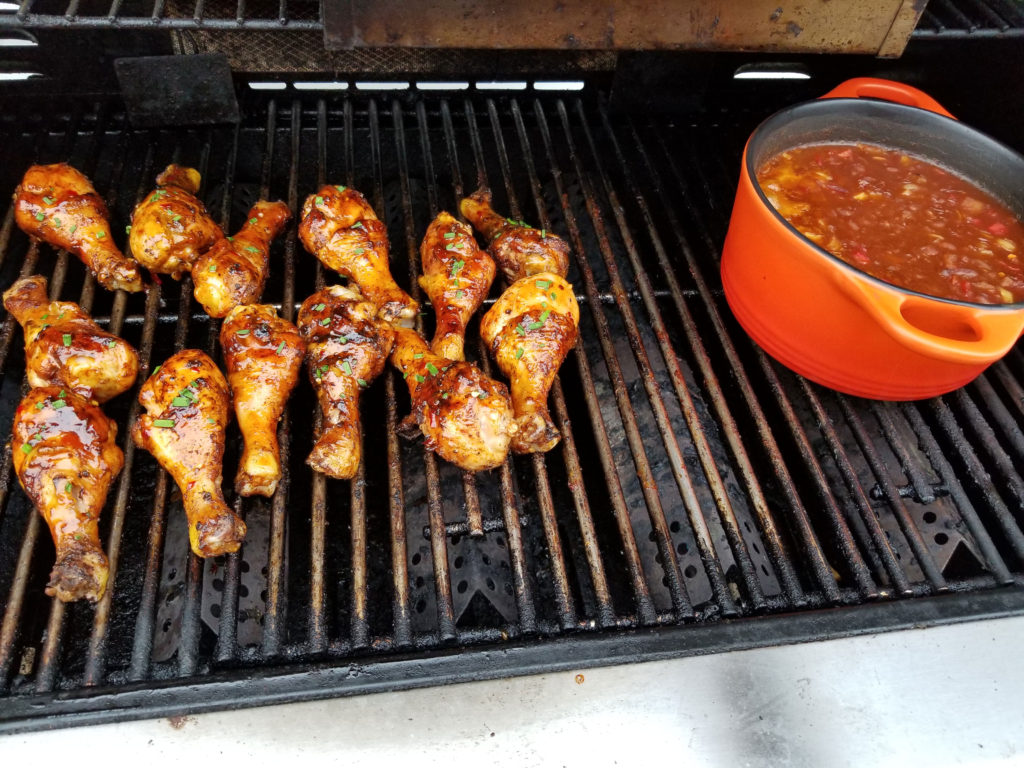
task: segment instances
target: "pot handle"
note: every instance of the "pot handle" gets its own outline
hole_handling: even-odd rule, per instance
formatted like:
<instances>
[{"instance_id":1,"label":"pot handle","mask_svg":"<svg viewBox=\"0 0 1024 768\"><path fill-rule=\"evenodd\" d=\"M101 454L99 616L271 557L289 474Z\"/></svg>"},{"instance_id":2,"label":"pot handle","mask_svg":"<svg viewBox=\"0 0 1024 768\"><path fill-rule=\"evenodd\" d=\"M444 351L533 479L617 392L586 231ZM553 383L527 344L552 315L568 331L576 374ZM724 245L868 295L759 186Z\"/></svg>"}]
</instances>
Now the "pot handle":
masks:
<instances>
[{"instance_id":1,"label":"pot handle","mask_svg":"<svg viewBox=\"0 0 1024 768\"><path fill-rule=\"evenodd\" d=\"M862 77L847 80L819 98L874 98L898 103L927 110L954 119L953 115L928 94L914 87L895 81L878 78Z\"/></svg>"},{"instance_id":2,"label":"pot handle","mask_svg":"<svg viewBox=\"0 0 1024 768\"><path fill-rule=\"evenodd\" d=\"M992 363L1004 356L1024 333L1024 310L1010 311L946 303L904 293L842 274L838 281L847 294L862 307L895 339L911 350L930 357L948 362L975 365Z\"/></svg>"}]
</instances>

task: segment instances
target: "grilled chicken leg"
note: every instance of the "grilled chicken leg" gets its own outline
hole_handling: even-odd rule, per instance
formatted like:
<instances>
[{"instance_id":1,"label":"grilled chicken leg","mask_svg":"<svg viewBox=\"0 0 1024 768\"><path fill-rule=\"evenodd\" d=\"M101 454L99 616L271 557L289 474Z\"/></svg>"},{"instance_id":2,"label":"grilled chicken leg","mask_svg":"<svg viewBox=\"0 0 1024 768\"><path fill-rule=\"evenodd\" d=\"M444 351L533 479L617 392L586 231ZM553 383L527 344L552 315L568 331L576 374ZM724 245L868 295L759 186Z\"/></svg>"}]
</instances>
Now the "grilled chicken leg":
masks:
<instances>
[{"instance_id":1,"label":"grilled chicken leg","mask_svg":"<svg viewBox=\"0 0 1024 768\"><path fill-rule=\"evenodd\" d=\"M429 297L436 314L436 329L431 348L435 354L456 361L464 360L464 338L468 321L487 295L495 275L495 265L493 259L478 247L469 228L446 212L441 212L430 225L421 246L421 259L424 275L419 278L419 283Z\"/></svg>"},{"instance_id":2,"label":"grilled chicken leg","mask_svg":"<svg viewBox=\"0 0 1024 768\"><path fill-rule=\"evenodd\" d=\"M143 286L141 273L135 261L121 253L112 240L108 219L108 209L87 178L71 166L60 163L51 165L33 165L28 169L15 193L15 219L19 227L30 236L39 238L56 247L65 249L79 257L101 285L109 290L141 291Z\"/></svg>"},{"instance_id":3,"label":"grilled chicken leg","mask_svg":"<svg viewBox=\"0 0 1024 768\"><path fill-rule=\"evenodd\" d=\"M99 539L98 522L110 485L123 467L123 454L116 444L117 427L96 405L72 392L55 387L42 387L31 390L18 406L14 420L12 450L14 466L21 485L50 529L56 549L56 561L45 593L66 602L85 598L96 603L104 593L108 576L108 561Z\"/></svg>"},{"instance_id":4,"label":"grilled chicken leg","mask_svg":"<svg viewBox=\"0 0 1024 768\"><path fill-rule=\"evenodd\" d=\"M504 374L510 379L512 399L518 429L512 441L512 449L518 453L543 452L551 449L560 440L560 433L551 418L546 405L548 393L559 368L568 352L574 345L578 334L579 310L571 285L561 277L552 273L541 273L518 280L512 284L481 319L481 335Z\"/></svg>"},{"instance_id":5,"label":"grilled chicken leg","mask_svg":"<svg viewBox=\"0 0 1024 768\"><path fill-rule=\"evenodd\" d=\"M211 317L220 318L226 316L234 307L257 302L263 291L269 269L269 248L272 241L282 230L291 217L287 204L280 202L271 203L260 201L253 206L242 229L230 239L222 237L206 252L198 256L193 265L194 295Z\"/></svg>"},{"instance_id":6,"label":"grilled chicken leg","mask_svg":"<svg viewBox=\"0 0 1024 768\"><path fill-rule=\"evenodd\" d=\"M419 305L395 283L389 269L389 244L384 223L380 221L363 195L353 189L342 186L323 185L317 194L308 196L303 207L299 235L306 249L313 254L325 265L353 281L366 299L378 307L380 316L387 320L415 317Z\"/></svg>"},{"instance_id":7,"label":"grilled chicken leg","mask_svg":"<svg viewBox=\"0 0 1024 768\"><path fill-rule=\"evenodd\" d=\"M135 258L152 272L166 273L177 279L190 270L194 261L223 236L220 228L210 217L204 205L195 195L199 191L201 176L195 169L171 164L157 178L157 189L147 196L135 209L132 216L129 243L131 251Z\"/></svg>"},{"instance_id":8,"label":"grilled chicken leg","mask_svg":"<svg viewBox=\"0 0 1024 768\"><path fill-rule=\"evenodd\" d=\"M311 381L317 391L324 417L323 430L306 462L317 471L338 479L348 479L356 475L361 459L359 393L382 372L393 343L394 334L390 326L376 318L377 307L364 299L357 290L338 286L329 286L307 298L300 309L298 319L300 331L307 342L307 357Z\"/></svg>"},{"instance_id":9,"label":"grilled chicken leg","mask_svg":"<svg viewBox=\"0 0 1024 768\"><path fill-rule=\"evenodd\" d=\"M488 250L497 262L506 280L510 283L530 275L541 273L553 273L562 277L567 276L569 248L563 239L543 229L537 230L524 223L505 218L496 213L491 206L491 191L482 186L472 196L460 200L460 211L489 242Z\"/></svg>"},{"instance_id":10,"label":"grilled chicken leg","mask_svg":"<svg viewBox=\"0 0 1024 768\"><path fill-rule=\"evenodd\" d=\"M172 476L181 490L186 514L189 522L189 534L192 551L200 557L211 557L236 551L240 547L246 532L245 523L226 505L221 488L225 430L229 417L230 393L223 375L210 358L201 351L186 348L168 359L144 384L139 395L139 401L146 411L134 424L132 435L135 444L149 451Z\"/></svg>"},{"instance_id":11,"label":"grilled chicken leg","mask_svg":"<svg viewBox=\"0 0 1024 768\"><path fill-rule=\"evenodd\" d=\"M138 370L138 357L134 348L124 340L103 330L74 302L48 301L46 278L38 275L20 279L3 294L3 304L23 328L25 339L26 371L30 385L34 387L53 386L65 387L86 398L102 403L127 390L134 383Z\"/></svg>"},{"instance_id":12,"label":"grilled chicken leg","mask_svg":"<svg viewBox=\"0 0 1024 768\"><path fill-rule=\"evenodd\" d=\"M403 373L412 399L412 412L406 424L417 426L424 436L426 447L464 470L475 471L494 468L504 462L508 452L511 438L516 429L506 386L484 375L477 367L467 362L454 362L431 352L422 336L412 330L395 327L395 345L390 358L393 365Z\"/></svg>"},{"instance_id":13,"label":"grilled chicken leg","mask_svg":"<svg viewBox=\"0 0 1024 768\"><path fill-rule=\"evenodd\" d=\"M220 338L226 361L235 411L245 442L235 481L235 491L244 496L260 495L273 496L281 476L280 458L277 429L286 402L296 384L306 345L293 324L277 316L274 307L269 305L243 305L232 309L221 327Z\"/></svg>"}]
</instances>

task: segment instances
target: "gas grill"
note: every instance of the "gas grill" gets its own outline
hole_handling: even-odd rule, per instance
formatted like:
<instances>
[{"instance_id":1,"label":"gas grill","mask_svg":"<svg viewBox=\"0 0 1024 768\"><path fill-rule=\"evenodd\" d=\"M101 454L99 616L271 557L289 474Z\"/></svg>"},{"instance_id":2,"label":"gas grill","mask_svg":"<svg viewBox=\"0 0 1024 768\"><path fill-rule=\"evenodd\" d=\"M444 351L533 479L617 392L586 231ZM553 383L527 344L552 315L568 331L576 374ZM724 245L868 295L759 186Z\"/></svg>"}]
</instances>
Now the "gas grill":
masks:
<instances>
[{"instance_id":1,"label":"gas grill","mask_svg":"<svg viewBox=\"0 0 1024 768\"><path fill-rule=\"evenodd\" d=\"M363 191L389 229L394 277L418 299L419 241L431 219L483 183L493 189L496 209L567 238L581 313L580 342L564 363L550 403L565 439L547 455L513 456L497 471L468 476L396 434L410 407L402 380L391 369L363 395L364 462L352 483L324 479L303 464L320 420L311 386L303 380L291 400L280 430L285 477L274 499L241 499L230 492L241 437L230 427L224 489L250 529L240 553L203 562L190 553L178 489L150 456L130 443L138 388L151 369L184 346L204 349L220 361L218 327L192 299L191 281L156 280L147 294L115 295L97 287L77 259L25 238L7 206L0 224L0 288L22 275L46 274L54 298L75 301L139 349L142 369L134 390L108 404L126 459L100 523L112 570L108 592L98 605L64 604L43 595L53 553L44 524L17 485L8 442L0 462L0 733L285 702L802 641L1024 613L1024 350L1019 346L971 385L933 401L886 403L854 399L811 384L772 361L744 335L725 304L717 269L745 137L772 110L821 93L848 74L886 74L928 88L956 114L1020 150L1021 92L992 93L1023 68L1024 10L1009 0L932 0L900 59L780 53L703 52L320 50L325 20L315 3L142 3L26 0L16 10L0 11L0 36L39 42L0 68L45 75L0 88L0 190L13 190L29 163L67 160L87 174L108 203L115 233L170 161L195 166L204 176L200 195L224 229L235 231L256 199L284 199L294 212L322 182L344 183ZM166 126L119 91L110 60L147 51L232 65L240 121L205 126L185 95ZM289 320L307 294L336 278L301 248L294 224L275 244L265 297ZM6 435L25 382L21 330L6 316L0 334L0 427ZM745 66L763 74L788 72L811 79L735 79ZM492 371L473 323L467 355ZM935 68L953 55L972 61L956 77ZM990 89L972 88L971 71L991 73Z\"/></svg>"}]
</instances>

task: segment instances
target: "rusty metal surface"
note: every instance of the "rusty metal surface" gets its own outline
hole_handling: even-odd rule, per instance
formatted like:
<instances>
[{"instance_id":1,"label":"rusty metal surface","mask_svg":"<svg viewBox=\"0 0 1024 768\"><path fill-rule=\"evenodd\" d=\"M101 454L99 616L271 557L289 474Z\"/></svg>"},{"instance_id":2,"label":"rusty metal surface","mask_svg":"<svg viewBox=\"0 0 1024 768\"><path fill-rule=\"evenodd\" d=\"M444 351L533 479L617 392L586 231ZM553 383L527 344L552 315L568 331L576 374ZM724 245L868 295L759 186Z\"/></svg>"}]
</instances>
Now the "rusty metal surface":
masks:
<instances>
[{"instance_id":1,"label":"rusty metal surface","mask_svg":"<svg viewBox=\"0 0 1024 768\"><path fill-rule=\"evenodd\" d=\"M923 9L922 0L871 0L855 3L839 3L822 0L786 5L770 0L725 3L720 0L608 0L601 2L538 0L510 4L497 0L443 0L432 2L408 2L404 0L324 0L324 40L328 50L381 46L426 48L559 49L696 49L863 53L898 55Z\"/></svg>"}]
</instances>

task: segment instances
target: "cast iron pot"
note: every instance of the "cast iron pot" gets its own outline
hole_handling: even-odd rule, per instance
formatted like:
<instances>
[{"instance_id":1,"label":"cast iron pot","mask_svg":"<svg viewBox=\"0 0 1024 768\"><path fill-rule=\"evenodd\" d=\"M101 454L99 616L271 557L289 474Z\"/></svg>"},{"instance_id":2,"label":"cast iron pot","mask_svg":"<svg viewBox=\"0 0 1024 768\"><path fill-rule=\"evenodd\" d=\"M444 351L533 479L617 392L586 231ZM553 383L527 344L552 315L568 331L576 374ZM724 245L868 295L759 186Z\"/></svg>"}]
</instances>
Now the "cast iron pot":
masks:
<instances>
[{"instance_id":1,"label":"cast iron pot","mask_svg":"<svg viewBox=\"0 0 1024 768\"><path fill-rule=\"evenodd\" d=\"M751 135L744 151L739 186L722 255L721 270L726 299L743 328L769 354L788 367L814 381L852 395L885 400L909 400L936 396L964 385L1009 351L1024 331L1024 303L996 306L937 298L884 282L835 257L798 232L774 209L756 181L756 171L769 157L799 146L818 143L863 142L899 150L930 160L968 179L1010 207L1020 217L1024 211L1024 156L958 121L928 95L901 83L860 77L843 83L820 99L786 108L764 121Z\"/></svg>"}]
</instances>

